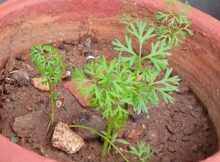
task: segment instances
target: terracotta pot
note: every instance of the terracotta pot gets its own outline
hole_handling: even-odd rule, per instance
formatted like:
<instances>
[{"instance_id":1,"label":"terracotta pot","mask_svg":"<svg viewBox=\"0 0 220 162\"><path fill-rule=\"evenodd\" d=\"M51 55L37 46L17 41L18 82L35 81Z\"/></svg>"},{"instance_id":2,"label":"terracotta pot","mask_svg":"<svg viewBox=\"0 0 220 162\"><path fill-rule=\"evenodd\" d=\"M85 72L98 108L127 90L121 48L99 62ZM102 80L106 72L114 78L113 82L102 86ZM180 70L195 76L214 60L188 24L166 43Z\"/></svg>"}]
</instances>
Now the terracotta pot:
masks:
<instances>
[{"instance_id":1,"label":"terracotta pot","mask_svg":"<svg viewBox=\"0 0 220 162\"><path fill-rule=\"evenodd\" d=\"M3 68L4 64L8 58L21 53L36 44L51 43L60 40L76 39L85 34L90 34L101 40L104 39L112 40L112 38L122 35L123 31L118 24L119 19L123 13L130 13L134 15L144 16L156 11L163 9L163 0L89 0L69 0L64 2L64 0L39 0L10 0L0 5L0 50L0 67ZM195 52L184 52L172 55L170 59L171 66L173 66L176 72L187 82L198 97L207 108L210 117L215 126L218 137L220 137L220 122L219 118L220 114L220 30L220 22L204 13L192 8L191 13L189 16L192 22L192 28L195 32L195 36L193 40L188 42L189 48ZM12 152L8 151L1 142L0 147L1 152L0 159L6 162L10 161ZM8 154L9 159L5 160L3 156ZM12 156L16 156L16 148ZM25 161L21 158L20 162ZM220 148L220 140L218 145Z\"/></svg>"}]
</instances>

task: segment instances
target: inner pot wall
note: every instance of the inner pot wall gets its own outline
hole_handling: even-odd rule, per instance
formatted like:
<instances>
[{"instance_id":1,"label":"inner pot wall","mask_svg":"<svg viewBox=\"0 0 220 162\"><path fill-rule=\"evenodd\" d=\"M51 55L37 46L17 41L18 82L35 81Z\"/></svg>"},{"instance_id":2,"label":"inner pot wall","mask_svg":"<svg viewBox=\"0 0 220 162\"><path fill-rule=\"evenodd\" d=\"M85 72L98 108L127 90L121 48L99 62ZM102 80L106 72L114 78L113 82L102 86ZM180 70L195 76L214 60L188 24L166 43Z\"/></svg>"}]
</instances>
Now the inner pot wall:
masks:
<instances>
[{"instance_id":1,"label":"inner pot wall","mask_svg":"<svg viewBox=\"0 0 220 162\"><path fill-rule=\"evenodd\" d=\"M100 40L108 39L110 44L113 38L123 36L123 28L117 23L123 13L130 13L134 16L144 16L159 10L163 10L163 0L133 0L128 2L125 0L92 0L88 1L80 0L71 0L64 2L61 0L53 0L53 3L49 0L10 0L5 3L0 5L0 50L0 68L2 68L8 58L20 53L25 50L30 48L34 45L48 43L65 40L76 39L85 34L91 35ZM192 22L192 28L195 32L195 36L192 41L188 40L189 49L193 49L197 51L196 53L188 52L187 51L173 54L170 58L171 65L178 74L187 82L198 97L203 103L207 107L210 117L213 122L217 132L218 137L220 137L220 120L218 120L220 113L220 53L220 25L219 21L191 7L191 12L189 16ZM220 146L220 141L217 145Z\"/></svg>"}]
</instances>

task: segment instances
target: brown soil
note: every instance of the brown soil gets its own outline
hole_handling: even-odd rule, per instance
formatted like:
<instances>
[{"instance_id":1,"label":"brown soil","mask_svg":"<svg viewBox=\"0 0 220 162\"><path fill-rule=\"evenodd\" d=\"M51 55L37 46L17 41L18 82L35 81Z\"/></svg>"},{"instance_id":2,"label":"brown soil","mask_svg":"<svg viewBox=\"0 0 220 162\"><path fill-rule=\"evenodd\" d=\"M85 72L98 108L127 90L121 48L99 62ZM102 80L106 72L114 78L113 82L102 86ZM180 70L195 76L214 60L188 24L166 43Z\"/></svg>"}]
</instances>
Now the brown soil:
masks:
<instances>
[{"instance_id":1,"label":"brown soil","mask_svg":"<svg viewBox=\"0 0 220 162\"><path fill-rule=\"evenodd\" d=\"M172 94L176 101L174 105L162 102L158 108L150 107L148 114L144 114L140 117L130 117L122 134L125 139L134 144L138 141L142 140L151 145L154 152L154 156L152 162L196 162L212 154L216 151L217 137L206 111L190 90L186 83L182 81L179 86L180 92ZM52 126L47 135L46 135L48 123L50 119L50 111L49 94L46 92L42 92L36 89L30 84L21 88L15 81L11 79L11 75L9 72L20 69L26 70L30 78L40 76L34 68L31 60L22 61L18 59L10 59L5 68L1 73L0 84L0 133L9 138L14 140L22 146L29 148L45 156L65 162L77 161L78 162L113 162L122 162L123 160L113 149L107 157L103 158L100 156L102 147L102 142L98 139L86 140L86 148L84 148L77 153L72 155L68 155L61 151L51 146L51 139L53 128ZM59 95L59 99L62 103L61 107L56 109L56 122L61 121L70 124L74 121L77 114L86 112L91 114L95 113L94 109L87 108L83 108L68 90L59 85L58 87ZM54 44L59 50L69 70L72 70L71 65L82 66L86 63L86 59L83 53L86 49L80 46L84 44L84 38L80 41L73 41L58 43ZM41 109L43 113L35 128L28 137L20 137L13 131L12 126L15 118ZM102 43L94 41L93 48L96 57L106 53L112 53L112 47L103 42ZM135 158L130 156L127 147L119 145L131 162L136 161ZM107 55L109 58L114 55Z\"/></svg>"}]
</instances>

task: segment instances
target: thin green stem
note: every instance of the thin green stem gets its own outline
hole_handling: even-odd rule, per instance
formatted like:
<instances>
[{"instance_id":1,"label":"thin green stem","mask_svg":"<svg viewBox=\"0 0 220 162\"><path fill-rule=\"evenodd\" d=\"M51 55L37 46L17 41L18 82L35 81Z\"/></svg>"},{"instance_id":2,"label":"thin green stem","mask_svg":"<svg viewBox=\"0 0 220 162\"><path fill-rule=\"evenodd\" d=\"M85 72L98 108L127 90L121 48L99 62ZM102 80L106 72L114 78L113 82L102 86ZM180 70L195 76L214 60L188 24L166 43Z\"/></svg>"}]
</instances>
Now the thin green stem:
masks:
<instances>
[{"instance_id":1,"label":"thin green stem","mask_svg":"<svg viewBox=\"0 0 220 162\"><path fill-rule=\"evenodd\" d=\"M140 42L139 47L139 59L141 59L142 55L142 48L143 44L144 43Z\"/></svg>"},{"instance_id":2,"label":"thin green stem","mask_svg":"<svg viewBox=\"0 0 220 162\"><path fill-rule=\"evenodd\" d=\"M50 93L51 107L51 121L52 125L55 119L55 103L54 98L53 85L51 84L49 84L50 89Z\"/></svg>"},{"instance_id":3,"label":"thin green stem","mask_svg":"<svg viewBox=\"0 0 220 162\"><path fill-rule=\"evenodd\" d=\"M141 68L141 63L142 57L141 59L142 55L142 49L143 43L141 42L139 42L139 53L138 62L137 75L137 79L139 77Z\"/></svg>"},{"instance_id":4,"label":"thin green stem","mask_svg":"<svg viewBox=\"0 0 220 162\"><path fill-rule=\"evenodd\" d=\"M110 119L108 124L108 128L106 136L107 139L110 139L112 135L113 121L114 120ZM102 152L102 156L108 155L107 154L108 152L109 142L105 139Z\"/></svg>"},{"instance_id":5,"label":"thin green stem","mask_svg":"<svg viewBox=\"0 0 220 162\"><path fill-rule=\"evenodd\" d=\"M108 141L108 142L121 156L126 162L130 162L129 161L125 156L119 149L118 147L111 142L111 140L110 140L105 136L94 129L86 126L80 125L69 125L70 128L82 128L90 131L91 132L96 134L101 137L107 141Z\"/></svg>"},{"instance_id":6,"label":"thin green stem","mask_svg":"<svg viewBox=\"0 0 220 162\"><path fill-rule=\"evenodd\" d=\"M117 138L117 133L112 133L111 138L112 139L110 139L113 144L116 136ZM109 153L111 149L111 145L109 145L108 148L108 152L106 153ZM113 132L114 132L114 131L113 130Z\"/></svg>"}]
</instances>

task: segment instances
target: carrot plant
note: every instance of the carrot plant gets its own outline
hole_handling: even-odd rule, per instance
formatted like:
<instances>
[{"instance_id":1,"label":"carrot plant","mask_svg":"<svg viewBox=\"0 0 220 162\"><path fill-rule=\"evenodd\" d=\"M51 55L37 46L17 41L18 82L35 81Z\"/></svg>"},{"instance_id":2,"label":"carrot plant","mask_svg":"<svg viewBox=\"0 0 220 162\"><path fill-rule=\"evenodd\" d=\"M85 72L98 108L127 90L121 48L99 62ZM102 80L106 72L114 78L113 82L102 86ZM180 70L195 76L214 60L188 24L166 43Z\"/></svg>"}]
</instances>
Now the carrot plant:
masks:
<instances>
[{"instance_id":1,"label":"carrot plant","mask_svg":"<svg viewBox=\"0 0 220 162\"><path fill-rule=\"evenodd\" d=\"M110 151L111 145L108 141L115 142L118 131L124 128L124 127L129 115L127 105L132 105L136 113L139 114L143 112L148 112L148 104L158 105L160 100L159 95L168 103L169 102L173 103L174 99L170 95L171 92L178 91L177 85L179 80L179 76L171 76L172 69L168 68L168 62L167 57L171 54L167 51L172 48L163 41L159 41L155 43L151 43L151 49L149 54L143 53L143 49L146 48L146 44L148 40L156 36L154 32L156 28L148 26L146 22L144 22L139 19L132 21L124 18L125 21L121 20L124 25L129 35L125 35L125 43L123 43L117 39L113 40L114 50L119 51L119 57L107 62L105 57L98 58L92 62L88 64L83 68L77 68L73 74L72 79L78 81L73 83L79 88L81 95L86 98L90 98L90 106L93 107L102 112L103 119L107 120L108 126L107 131L102 134L105 136L102 154L104 157ZM133 40L138 43L138 50L134 50L133 45ZM84 86L88 82L92 83L91 86ZM159 77L163 71L165 71L165 75Z\"/></svg>"},{"instance_id":2,"label":"carrot plant","mask_svg":"<svg viewBox=\"0 0 220 162\"><path fill-rule=\"evenodd\" d=\"M137 146L136 147L132 146L130 152L132 154L137 156L138 160L137 162L147 162L152 159L153 154L152 150L150 146L145 144L142 140L141 142L137 143Z\"/></svg>"},{"instance_id":3,"label":"carrot plant","mask_svg":"<svg viewBox=\"0 0 220 162\"><path fill-rule=\"evenodd\" d=\"M191 23L189 19L186 14L189 12L189 7L190 7L188 3L187 2L185 6L178 0L165 0L166 11L165 12L158 12L156 15L157 22L156 25L156 32L158 39L165 42L169 45L178 46L182 41L182 40L186 39L187 34L188 35L192 36L193 34L192 30L190 30Z\"/></svg>"},{"instance_id":4,"label":"carrot plant","mask_svg":"<svg viewBox=\"0 0 220 162\"><path fill-rule=\"evenodd\" d=\"M53 88L57 83L61 82L61 76L65 69L62 61L61 57L56 49L50 45L40 45L33 47L31 50L31 58L32 60L35 64L36 68L41 74L41 79L43 84L48 84L50 89L51 110L51 122L53 123L55 119L55 101L57 97L57 93L54 92L54 88Z\"/></svg>"}]
</instances>

